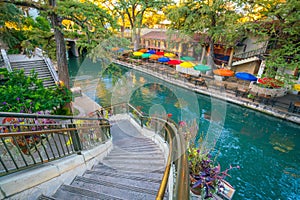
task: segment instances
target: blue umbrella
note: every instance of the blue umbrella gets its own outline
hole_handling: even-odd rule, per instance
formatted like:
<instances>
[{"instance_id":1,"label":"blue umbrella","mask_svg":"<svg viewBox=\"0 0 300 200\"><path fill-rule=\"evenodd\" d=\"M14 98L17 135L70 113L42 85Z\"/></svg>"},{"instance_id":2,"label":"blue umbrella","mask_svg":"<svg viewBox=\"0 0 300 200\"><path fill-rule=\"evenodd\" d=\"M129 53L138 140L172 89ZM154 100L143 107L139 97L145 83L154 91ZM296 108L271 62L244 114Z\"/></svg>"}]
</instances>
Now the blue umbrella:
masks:
<instances>
[{"instance_id":1,"label":"blue umbrella","mask_svg":"<svg viewBox=\"0 0 300 200\"><path fill-rule=\"evenodd\" d=\"M256 77L252 74L245 72L238 72L235 74L236 78L238 78L242 80L249 81L257 81L257 77Z\"/></svg>"},{"instance_id":2,"label":"blue umbrella","mask_svg":"<svg viewBox=\"0 0 300 200\"><path fill-rule=\"evenodd\" d=\"M118 52L123 52L124 50L124 48L121 48L116 51Z\"/></svg>"},{"instance_id":3,"label":"blue umbrella","mask_svg":"<svg viewBox=\"0 0 300 200\"><path fill-rule=\"evenodd\" d=\"M157 53L156 52L155 50L150 50L146 53L153 54Z\"/></svg>"},{"instance_id":4,"label":"blue umbrella","mask_svg":"<svg viewBox=\"0 0 300 200\"><path fill-rule=\"evenodd\" d=\"M167 62L171 60L167 57L162 57L157 59L159 60L157 61L162 62Z\"/></svg>"}]
</instances>

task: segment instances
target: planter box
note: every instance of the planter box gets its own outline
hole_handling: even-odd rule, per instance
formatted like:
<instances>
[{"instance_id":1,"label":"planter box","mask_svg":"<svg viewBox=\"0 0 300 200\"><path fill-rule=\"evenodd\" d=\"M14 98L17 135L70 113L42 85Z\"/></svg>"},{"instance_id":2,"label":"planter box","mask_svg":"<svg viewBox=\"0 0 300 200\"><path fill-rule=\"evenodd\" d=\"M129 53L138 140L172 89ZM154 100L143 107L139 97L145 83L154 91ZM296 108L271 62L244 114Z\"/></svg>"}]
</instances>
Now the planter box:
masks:
<instances>
[{"instance_id":1,"label":"planter box","mask_svg":"<svg viewBox=\"0 0 300 200\"><path fill-rule=\"evenodd\" d=\"M250 87L252 92L254 93L270 95L272 97L281 97L286 95L287 93L287 89L285 88L264 88L252 83L251 83L249 87Z\"/></svg>"}]
</instances>

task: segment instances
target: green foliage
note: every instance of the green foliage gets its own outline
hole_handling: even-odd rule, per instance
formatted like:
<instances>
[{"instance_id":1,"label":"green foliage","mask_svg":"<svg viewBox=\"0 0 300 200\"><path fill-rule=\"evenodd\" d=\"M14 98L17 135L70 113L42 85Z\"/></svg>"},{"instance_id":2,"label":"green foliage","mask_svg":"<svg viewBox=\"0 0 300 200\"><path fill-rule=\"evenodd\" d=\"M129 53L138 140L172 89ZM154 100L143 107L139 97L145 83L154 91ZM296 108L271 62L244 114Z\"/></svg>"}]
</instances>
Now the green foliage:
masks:
<instances>
[{"instance_id":1,"label":"green foliage","mask_svg":"<svg viewBox=\"0 0 300 200\"><path fill-rule=\"evenodd\" d=\"M0 88L1 97L0 98L0 111L9 112L19 112L34 113L40 111L46 111L46 110L55 112L61 108L67 103L71 102L71 92L67 88L59 86L52 88L45 88L41 80L37 78L37 74L33 71L27 77L22 69L19 71L7 72L3 74L10 79L6 82Z\"/></svg>"},{"instance_id":2,"label":"green foliage","mask_svg":"<svg viewBox=\"0 0 300 200\"><path fill-rule=\"evenodd\" d=\"M77 41L76 42L77 46L81 49L85 49L89 50L94 48L103 38L108 38L112 34L110 29L116 27L116 24L111 15L109 15L107 11L99 7L95 4L91 2L87 1L83 2L75 1L58 1L57 11L58 15L64 19L69 20L73 22L78 26L74 26L75 29L70 33L65 33L72 38L76 37ZM77 31L81 32L81 34L78 34Z\"/></svg>"},{"instance_id":3,"label":"green foliage","mask_svg":"<svg viewBox=\"0 0 300 200\"><path fill-rule=\"evenodd\" d=\"M300 58L300 40L299 36L300 28L299 11L300 3L298 0L280 1L265 1L257 0L248 5L249 10L253 10L254 7L258 5L260 6L262 11L259 13L261 17L259 21L248 23L246 24L248 31L255 35L264 36L260 38L268 38L269 42L269 54L266 58L266 69L265 76L275 77L280 78L288 84L291 84L296 77L290 74L287 74L286 71L288 70L292 71L299 68Z\"/></svg>"}]
</instances>

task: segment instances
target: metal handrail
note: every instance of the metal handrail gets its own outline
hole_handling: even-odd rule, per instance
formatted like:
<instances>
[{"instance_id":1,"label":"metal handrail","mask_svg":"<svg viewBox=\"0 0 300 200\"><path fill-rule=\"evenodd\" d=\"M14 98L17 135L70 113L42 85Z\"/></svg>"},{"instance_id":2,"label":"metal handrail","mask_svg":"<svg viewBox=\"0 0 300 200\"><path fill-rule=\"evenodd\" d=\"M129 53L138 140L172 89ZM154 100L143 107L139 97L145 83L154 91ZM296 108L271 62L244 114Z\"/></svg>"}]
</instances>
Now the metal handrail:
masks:
<instances>
[{"instance_id":1,"label":"metal handrail","mask_svg":"<svg viewBox=\"0 0 300 200\"><path fill-rule=\"evenodd\" d=\"M85 117L64 116L56 115L30 114L18 113L0 112L0 117L2 122L0 125L0 176L4 176L11 173L35 166L44 163L62 158L74 154L78 153L80 154L82 150L87 150L105 142L110 138L110 122L106 119L102 119L97 116Z\"/></svg>"},{"instance_id":2,"label":"metal handrail","mask_svg":"<svg viewBox=\"0 0 300 200\"><path fill-rule=\"evenodd\" d=\"M12 70L8 57L5 50L3 49L1 49L1 54L4 62L7 69L7 70L11 72Z\"/></svg>"},{"instance_id":3,"label":"metal handrail","mask_svg":"<svg viewBox=\"0 0 300 200\"><path fill-rule=\"evenodd\" d=\"M104 109L111 109L115 110L113 113L115 114L116 108L121 106L126 109L125 113L130 113L130 110L134 111L134 113L138 115L138 119L134 118L136 116L132 115L133 119L138 120L138 122L143 129L145 120L154 120L155 122L163 124L163 133L162 133L166 143L168 143L169 147L169 152L166 165L161 183L159 189L157 193L156 200L159 200L164 198L165 193L168 182L168 179L170 175L170 171L172 164L175 164L176 175L177 173L175 184L175 192L172 194L174 198L172 199L189 199L189 188L188 163L185 145L185 141L183 137L177 134L177 127L176 123L169 119L165 120L161 118L156 117L152 117L145 115L135 108L135 107L128 103L120 103L107 107L102 108ZM155 127L156 134L158 130Z\"/></svg>"}]
</instances>

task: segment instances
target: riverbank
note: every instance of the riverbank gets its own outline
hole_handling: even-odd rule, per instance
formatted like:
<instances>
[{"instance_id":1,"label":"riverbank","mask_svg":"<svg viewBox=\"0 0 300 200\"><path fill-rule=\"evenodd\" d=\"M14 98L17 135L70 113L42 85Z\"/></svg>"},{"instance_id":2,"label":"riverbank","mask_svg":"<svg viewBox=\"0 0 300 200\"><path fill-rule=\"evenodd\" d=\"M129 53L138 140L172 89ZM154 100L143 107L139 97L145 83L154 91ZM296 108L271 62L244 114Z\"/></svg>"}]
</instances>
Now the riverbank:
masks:
<instances>
[{"instance_id":1,"label":"riverbank","mask_svg":"<svg viewBox=\"0 0 300 200\"><path fill-rule=\"evenodd\" d=\"M197 93L202 94L223 100L261 112L286 120L299 124L300 124L300 118L299 114L288 112L288 108L289 102L294 101L299 101L297 96L289 94L283 97L277 99L278 104L270 105L261 103L253 101L249 98L238 96L230 90L226 90L225 86L216 87L216 83L214 80L206 81L206 85L196 85L192 83L171 75L162 71L157 70L153 67L146 67L141 65L137 65L129 63L114 59L113 62L126 67L132 69L151 75L157 78L177 86L193 91ZM150 65L160 65L156 63L148 63ZM161 67L163 68L166 66L162 65ZM278 106L283 105L285 106Z\"/></svg>"}]
</instances>

